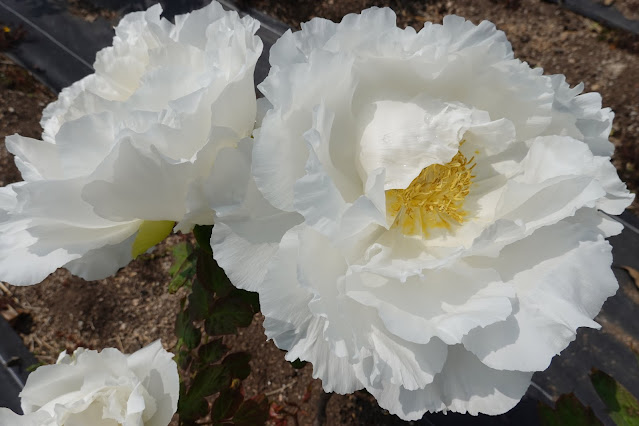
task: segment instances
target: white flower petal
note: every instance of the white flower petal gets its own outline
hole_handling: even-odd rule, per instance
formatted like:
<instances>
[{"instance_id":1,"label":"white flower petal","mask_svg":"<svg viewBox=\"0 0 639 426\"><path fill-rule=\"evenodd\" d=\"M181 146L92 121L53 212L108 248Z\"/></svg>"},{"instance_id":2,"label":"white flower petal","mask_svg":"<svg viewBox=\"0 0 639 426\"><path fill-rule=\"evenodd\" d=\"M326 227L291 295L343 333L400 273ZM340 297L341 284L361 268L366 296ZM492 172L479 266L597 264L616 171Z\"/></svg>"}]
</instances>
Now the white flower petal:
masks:
<instances>
[{"instance_id":1,"label":"white flower petal","mask_svg":"<svg viewBox=\"0 0 639 426\"><path fill-rule=\"evenodd\" d=\"M482 327L506 319L512 311L510 299L515 296L513 289L503 285L487 285L483 283L495 280L489 278L492 274L487 270L474 270L463 265L457 265L455 270L444 269L425 273L423 277L410 279L403 283L393 280L386 280L384 285L367 288L362 282L369 278L348 277L346 294L364 305L376 308L382 321L390 332L408 341L424 344L436 336L448 344L460 343L463 336L475 327Z\"/></svg>"},{"instance_id":2,"label":"white flower petal","mask_svg":"<svg viewBox=\"0 0 639 426\"><path fill-rule=\"evenodd\" d=\"M457 108L428 99L411 103L388 101L381 101L374 104L374 115L364 130L361 138L359 159L366 176L379 168L386 170L386 181L384 189L405 189L422 170L432 164L447 164L457 152L463 128L468 126L470 119L470 111Z\"/></svg>"},{"instance_id":3,"label":"white flower petal","mask_svg":"<svg viewBox=\"0 0 639 426\"><path fill-rule=\"evenodd\" d=\"M388 410L406 420L417 420L427 411L500 414L512 408L526 392L533 371L543 369L574 337L578 326L596 327L593 317L617 286L610 270L610 249L604 238L619 233L622 227L598 211L619 214L632 199L610 163L608 133L612 114L601 106L598 95L575 96L582 88L569 89L562 77L545 75L516 59L504 34L487 21L476 26L460 17L446 17L442 25L426 23L420 32L396 28L391 10L371 8L358 15L347 15L340 24L316 18L294 33L288 32L271 48L271 73L259 87L270 106L256 131L251 171L256 186L247 189L245 206L218 214L212 238L214 255L236 285L259 292L267 336L288 353L286 358L309 360L326 390L345 392L364 387ZM250 213L244 208L253 203L260 207Z\"/></svg>"},{"instance_id":4,"label":"white flower petal","mask_svg":"<svg viewBox=\"0 0 639 426\"><path fill-rule=\"evenodd\" d=\"M158 409L151 418L145 421L145 425L152 426L162 426L169 423L173 414L177 409L177 405L179 394L179 377L177 371L175 362L172 354L164 350L159 340L130 355L127 360L129 367L141 380L141 384L153 399Z\"/></svg>"},{"instance_id":5,"label":"white flower petal","mask_svg":"<svg viewBox=\"0 0 639 426\"><path fill-rule=\"evenodd\" d=\"M213 204L218 213L211 237L211 244L216 260L236 286L251 291L257 291L265 276L268 263L277 250L280 241L287 230L301 222L302 218L300 214L284 212L275 208L267 202L258 190L247 166L251 161L251 153L249 144L244 144L237 152L237 167L238 179L245 183L244 191L245 197L241 206L233 208L235 206ZM211 199L219 201L219 197L212 196ZM228 185L220 189L228 191Z\"/></svg>"},{"instance_id":6,"label":"white flower petal","mask_svg":"<svg viewBox=\"0 0 639 426\"><path fill-rule=\"evenodd\" d=\"M459 345L449 347L446 363L441 373L436 376L433 383L422 389L410 391L400 386L381 384L367 387L368 391L375 396L380 406L406 420L419 420L426 411L438 411L447 410L475 415L482 413L494 415L501 414L509 410L517 404L529 386L532 373L520 372L506 372L492 369L482 364L476 357Z\"/></svg>"},{"instance_id":7,"label":"white flower petal","mask_svg":"<svg viewBox=\"0 0 639 426\"><path fill-rule=\"evenodd\" d=\"M23 137L18 134L6 137L5 142L8 151L15 155L15 162L22 176L25 181L30 181L42 179L54 179L63 177L63 174L56 147L54 144L48 142L30 138Z\"/></svg>"},{"instance_id":8,"label":"white flower petal","mask_svg":"<svg viewBox=\"0 0 639 426\"><path fill-rule=\"evenodd\" d=\"M320 317L314 317L304 324L304 334L296 334L294 343L285 358L291 362L298 359L311 362L313 366L313 378L321 378L324 391L343 394L350 393L363 388L354 371L353 366L349 361L348 357L340 357L336 356L322 335L325 327L325 320ZM269 326L273 328L273 324L269 322Z\"/></svg>"},{"instance_id":9,"label":"white flower petal","mask_svg":"<svg viewBox=\"0 0 639 426\"><path fill-rule=\"evenodd\" d=\"M63 266L72 273L84 279L90 281L103 279L113 275L116 271L125 266L132 260L132 247L136 236L133 235L118 244L108 245L85 252L81 257L71 261ZM136 224L136 230L138 229Z\"/></svg>"},{"instance_id":10,"label":"white flower petal","mask_svg":"<svg viewBox=\"0 0 639 426\"><path fill-rule=\"evenodd\" d=\"M132 142L126 141L119 144L102 166L95 173L96 180L91 181L83 188L82 197L95 208L95 212L100 216L120 220L142 219L147 220L180 220L184 214L187 190L195 172L190 162L170 163L156 150L147 155L136 148ZM144 204L138 201L144 199Z\"/></svg>"},{"instance_id":11,"label":"white flower petal","mask_svg":"<svg viewBox=\"0 0 639 426\"><path fill-rule=\"evenodd\" d=\"M174 24L160 17L162 9L158 4L146 11L126 15L115 29L114 43L96 54L95 72L62 91L57 101L45 108L41 122L44 132L40 141L14 136L9 138L7 146L14 154L25 181L2 196L15 197L15 201L0 200L0 279L17 284L35 284L59 267L67 266L71 271L87 279L98 279L111 275L131 259L131 241L143 220L177 222L176 230L189 231L197 224L212 225L215 218L215 208L235 209L242 204L248 181L247 164L233 176L228 174L236 155L228 151L237 148L241 139L251 135L256 118L253 72L263 46L255 33L260 25L256 20L225 11L218 2L213 3L190 14L177 16ZM239 175L244 179L228 182Z\"/></svg>"},{"instance_id":12,"label":"white flower petal","mask_svg":"<svg viewBox=\"0 0 639 426\"><path fill-rule=\"evenodd\" d=\"M14 201L5 219L0 225L0 275L3 279L16 285L28 285L40 282L49 274L71 262L70 267L83 276L90 279L99 279L112 274L131 259L131 237L137 232L141 221L112 222L97 216L91 211L91 207L79 198L79 188L82 184L81 180L61 181L46 181L42 180L23 184L15 184L9 187L14 191ZM92 267L85 264L93 258ZM90 257L78 261L85 255Z\"/></svg>"},{"instance_id":13,"label":"white flower petal","mask_svg":"<svg viewBox=\"0 0 639 426\"><path fill-rule=\"evenodd\" d=\"M551 75L555 97L553 104L553 121L543 134L550 135L556 134L569 136L586 142L592 151L594 155L608 157L612 155L614 148L613 144L608 140L611 131L614 114L609 108L602 108L602 97L597 93L580 94L584 87L583 82L571 89L567 83L564 75Z\"/></svg>"},{"instance_id":14,"label":"white flower petal","mask_svg":"<svg viewBox=\"0 0 639 426\"><path fill-rule=\"evenodd\" d=\"M10 426L56 426L56 424L51 416L45 412L37 412L24 415L18 415L9 409L4 407L0 407L0 424Z\"/></svg>"},{"instance_id":15,"label":"white flower petal","mask_svg":"<svg viewBox=\"0 0 639 426\"><path fill-rule=\"evenodd\" d=\"M541 371L548 367L553 356L562 351L575 338L577 327L600 328L592 319L599 311L604 301L616 292L618 285L610 267L612 263L611 247L588 221L587 212L581 212L578 218L536 231L533 235L509 246L496 261L495 268L503 274L504 281L510 282L517 291L518 309L506 321L471 331L463 340L465 347L476 355L487 365L493 368L524 371Z\"/></svg>"},{"instance_id":16,"label":"white flower petal","mask_svg":"<svg viewBox=\"0 0 639 426\"><path fill-rule=\"evenodd\" d=\"M307 224L326 234L335 233L340 218L347 206L346 202L330 176L324 168L320 159L321 153L316 152L315 148L319 150L320 146L328 147L328 140L322 141L323 135L313 128L305 134L308 150L308 157L305 168L306 174L297 181L294 186L294 198L293 205L295 209L303 215Z\"/></svg>"},{"instance_id":17,"label":"white flower petal","mask_svg":"<svg viewBox=\"0 0 639 426\"><path fill-rule=\"evenodd\" d=\"M34 418L42 419L41 425L68 425L85 426L89 424L106 426L125 425L137 425L164 426L168 424L176 410L179 390L179 381L176 364L172 359L173 355L163 349L158 341L128 356L110 347L99 352L79 348L70 356L63 351L57 364L40 367L30 375L20 396L25 415L23 421ZM0 420L3 414L0 410ZM50 419L50 423L43 421Z\"/></svg>"}]
</instances>

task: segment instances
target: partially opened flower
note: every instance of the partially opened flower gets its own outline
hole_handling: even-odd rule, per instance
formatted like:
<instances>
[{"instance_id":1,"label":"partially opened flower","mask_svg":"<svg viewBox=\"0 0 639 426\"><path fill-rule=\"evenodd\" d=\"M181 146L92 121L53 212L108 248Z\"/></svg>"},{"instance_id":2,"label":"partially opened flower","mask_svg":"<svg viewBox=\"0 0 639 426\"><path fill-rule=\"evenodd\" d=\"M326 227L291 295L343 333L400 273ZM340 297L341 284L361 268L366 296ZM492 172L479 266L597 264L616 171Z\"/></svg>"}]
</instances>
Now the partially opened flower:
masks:
<instances>
[{"instance_id":1,"label":"partially opened flower","mask_svg":"<svg viewBox=\"0 0 639 426\"><path fill-rule=\"evenodd\" d=\"M40 367L30 375L20 395L24 415L20 416L7 409L0 409L0 424L7 425L68 426L95 426L128 425L167 426L177 409L179 389L179 380L176 363L172 359L173 355L163 349L159 340L130 355L125 355L113 348L104 349L100 352L79 348L72 355L62 352L56 364Z\"/></svg>"},{"instance_id":2,"label":"partially opened flower","mask_svg":"<svg viewBox=\"0 0 639 426\"><path fill-rule=\"evenodd\" d=\"M599 327L593 318L618 287L611 269L611 247L604 238L620 232L622 226L602 213L620 214L632 199L609 160L614 147L608 140L613 114L602 107L599 94L580 95L583 85L571 89L562 75L548 76L515 59L505 35L487 21L477 26L456 16L445 17L443 25L426 24L420 32L397 28L392 10L375 8L347 17L339 24L314 18L297 33L287 33L271 48L271 73L259 87L273 107L264 117L252 153L252 176L243 208L219 213L211 238L215 257L237 286L259 292L267 336L288 353L287 360L309 360L326 391L345 393L364 388L376 397L381 406L404 419L419 419L427 410L498 414L511 409L525 393L534 371L542 370L575 338L577 327Z\"/></svg>"},{"instance_id":3,"label":"partially opened flower","mask_svg":"<svg viewBox=\"0 0 639 426\"><path fill-rule=\"evenodd\" d=\"M196 224L211 224L214 217L213 209L235 204L241 197L244 184L233 179L232 157L240 139L251 135L255 121L256 106L253 77L254 67L262 49L261 40L254 35L259 25L256 20L225 11L217 2L186 15L175 16L175 25L160 17L160 5L125 16L117 27L113 45L98 52L94 73L63 90L58 100L45 109L41 123L44 130L41 141L15 135L7 138L6 145L13 154L24 181L0 189L0 279L16 285L37 283L60 266L88 280L106 277L161 240L174 229L188 231Z\"/></svg>"}]
</instances>

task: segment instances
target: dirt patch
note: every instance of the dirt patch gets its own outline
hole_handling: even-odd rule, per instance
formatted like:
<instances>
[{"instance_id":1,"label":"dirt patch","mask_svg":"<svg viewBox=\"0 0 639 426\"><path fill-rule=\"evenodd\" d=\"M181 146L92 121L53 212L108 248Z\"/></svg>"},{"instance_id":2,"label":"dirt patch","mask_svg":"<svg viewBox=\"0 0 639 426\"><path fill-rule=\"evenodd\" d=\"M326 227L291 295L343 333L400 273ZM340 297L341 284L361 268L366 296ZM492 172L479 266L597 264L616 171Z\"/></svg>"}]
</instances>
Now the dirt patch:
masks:
<instances>
[{"instance_id":1,"label":"dirt patch","mask_svg":"<svg viewBox=\"0 0 639 426\"><path fill-rule=\"evenodd\" d=\"M17 65L5 55L0 54L0 186L4 186L17 181L21 180L21 176L13 161L13 157L6 150L4 143L5 136L17 133L27 137L39 138L42 131L39 122L42 110L48 103L55 99L54 95L45 87L38 83L30 73Z\"/></svg>"},{"instance_id":2,"label":"dirt patch","mask_svg":"<svg viewBox=\"0 0 639 426\"><path fill-rule=\"evenodd\" d=\"M615 111L616 117L611 138L617 147L614 162L622 178L636 191L639 186L639 45L636 38L611 30L552 4L534 0L462 0L454 1L287 0L275 2L266 0L244 0L245 5L261 10L295 27L314 16L321 16L338 21L347 13L358 12L368 6L391 6L397 12L400 25L421 28L425 21L440 22L445 14L459 14L477 23L484 19L490 20L506 33L514 48L516 56L534 66L544 67L546 73L564 73L572 85L583 81L587 91L600 91L604 104ZM168 270L172 261L171 247L185 237L177 234L161 244L152 255L141 257L109 279L89 283L60 270L35 287L8 287L22 308L30 313L34 325L22 333L23 340L41 361L51 363L61 350L83 346L92 348L115 347L130 353L160 337L168 350L175 342L173 325L182 294L167 295ZM312 424L320 397L320 382L311 378L311 365L296 371L285 361L282 352L265 339L260 317L256 317L252 325L236 336L224 339L233 351L246 350L252 354L253 374L244 382L248 397L265 391L271 400L289 412L297 412L300 425ZM20 175L4 146L4 136L15 133L39 139L42 130L38 124L42 108L56 97L5 56L0 56L0 186L20 180ZM385 413L364 391L348 396L334 396L328 403L328 424L400 424L398 419ZM72 0L73 11L89 20L91 15L102 16L103 11L87 9L84 0ZM636 1L615 1L619 9L636 10Z\"/></svg>"},{"instance_id":3,"label":"dirt patch","mask_svg":"<svg viewBox=\"0 0 639 426\"><path fill-rule=\"evenodd\" d=\"M67 9L71 15L77 16L88 22L94 22L99 17L103 18L115 25L116 25L120 17L118 12L111 10L97 7L86 0L67 0Z\"/></svg>"}]
</instances>

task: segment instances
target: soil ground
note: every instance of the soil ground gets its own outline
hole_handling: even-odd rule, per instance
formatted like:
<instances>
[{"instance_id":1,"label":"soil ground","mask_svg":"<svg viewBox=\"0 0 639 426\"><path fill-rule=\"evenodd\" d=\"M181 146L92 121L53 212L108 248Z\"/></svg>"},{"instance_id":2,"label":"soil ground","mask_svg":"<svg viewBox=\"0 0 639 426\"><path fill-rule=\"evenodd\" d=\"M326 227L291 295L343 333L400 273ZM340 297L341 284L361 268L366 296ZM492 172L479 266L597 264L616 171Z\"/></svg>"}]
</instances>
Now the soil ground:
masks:
<instances>
[{"instance_id":1,"label":"soil ground","mask_svg":"<svg viewBox=\"0 0 639 426\"><path fill-rule=\"evenodd\" d=\"M343 15L374 5L392 7L397 13L400 26L411 25L418 29L427 21L440 22L445 14L459 14L477 23L484 19L490 20L506 33L514 48L516 57L543 68L547 74L564 73L572 85L584 81L586 91L599 91L605 104L617 113L611 138L617 147L614 162L622 178L635 192L639 186L639 42L636 37L609 29L555 5L537 0L468 0L450 1L390 0L382 1L360 0L243 0L244 4L276 17L294 27L316 15L339 21ZM168 350L175 344L173 325L182 294L169 295L166 290L169 281L168 270L172 262L171 247L187 236L174 235L158 246L153 254L140 257L113 277L95 282L86 282L61 269L36 286L0 288L0 308L8 303L23 314L16 326L27 346L44 363L54 362L61 350L74 350L78 346L93 348L115 347L129 353L159 338ZM297 417L299 424L312 424L320 394L320 382L311 378L311 366L295 371L283 358L283 353L264 337L261 319L258 315L252 325L227 341L233 350L247 350L253 354L252 375L244 382L247 394L267 393L270 399L292 411L299 409ZM4 137L15 133L36 138L40 137L41 129L38 123L43 107L56 98L53 94L5 56L0 55L0 186L20 180L20 175L4 145ZM329 401L327 424L401 424L398 419L383 412L363 392L348 396L335 396ZM90 20L99 16L116 20L112 12L93 9L83 0L69 0L74 12ZM634 0L617 0L614 4L630 18L639 16L639 3ZM309 401L304 397L310 391Z\"/></svg>"}]
</instances>

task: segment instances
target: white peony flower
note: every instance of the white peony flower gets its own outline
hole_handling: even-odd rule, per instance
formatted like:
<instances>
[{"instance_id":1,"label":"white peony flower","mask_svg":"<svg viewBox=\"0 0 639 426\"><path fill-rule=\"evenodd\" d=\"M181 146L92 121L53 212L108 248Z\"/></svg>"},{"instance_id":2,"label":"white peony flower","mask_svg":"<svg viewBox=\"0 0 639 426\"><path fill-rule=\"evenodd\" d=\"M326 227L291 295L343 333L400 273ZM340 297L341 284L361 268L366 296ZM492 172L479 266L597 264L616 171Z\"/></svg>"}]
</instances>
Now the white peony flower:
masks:
<instances>
[{"instance_id":1,"label":"white peony flower","mask_svg":"<svg viewBox=\"0 0 639 426\"><path fill-rule=\"evenodd\" d=\"M232 184L234 151L240 139L250 136L255 122L256 106L253 77L254 67L262 49L262 42L255 34L260 23L249 17L239 18L236 12L225 12L216 1L207 7L175 18L175 25L160 17L162 10L159 5L125 16L115 30L113 45L99 52L94 65L96 72L62 91L58 100L45 108L41 123L44 130L41 141L15 135L7 138L6 144L25 180L0 189L0 279L18 285L38 283L60 266L88 280L105 278L168 235L177 223L175 230L188 231L196 224L213 224L214 213L210 208L222 208L240 201L245 183Z\"/></svg>"},{"instance_id":2,"label":"white peony flower","mask_svg":"<svg viewBox=\"0 0 639 426\"><path fill-rule=\"evenodd\" d=\"M613 147L608 139L613 115L596 93L579 95L584 85L570 88L562 75L547 76L514 58L506 36L488 21L477 25L455 16L445 18L442 26L427 23L421 31L397 28L392 10L371 8L358 15L347 15L340 24L315 18L295 33L288 32L271 48L271 72L260 88L272 105L255 135L250 182L243 207L218 213L211 241L216 259L238 287L259 292L267 337L288 352L287 360L309 360L326 390L345 394L365 387L383 407L404 419L419 419L427 410L498 414L511 409L526 392L533 372L541 370L574 339L577 327L600 327L593 319L617 285L611 266L611 248L605 237L620 233L622 226L602 213L620 214L632 199L609 160Z\"/></svg>"},{"instance_id":3,"label":"white peony flower","mask_svg":"<svg viewBox=\"0 0 639 426\"><path fill-rule=\"evenodd\" d=\"M79 348L70 356L64 352L60 354L57 364L40 367L30 375L24 388L20 395L22 408L25 414L20 416L5 408L0 410L0 425L75 426L142 426L167 426L177 409L179 390L179 380L176 363L172 359L173 355L163 349L159 340L149 345L130 355L125 355L113 348L104 349L100 352Z\"/></svg>"}]
</instances>

